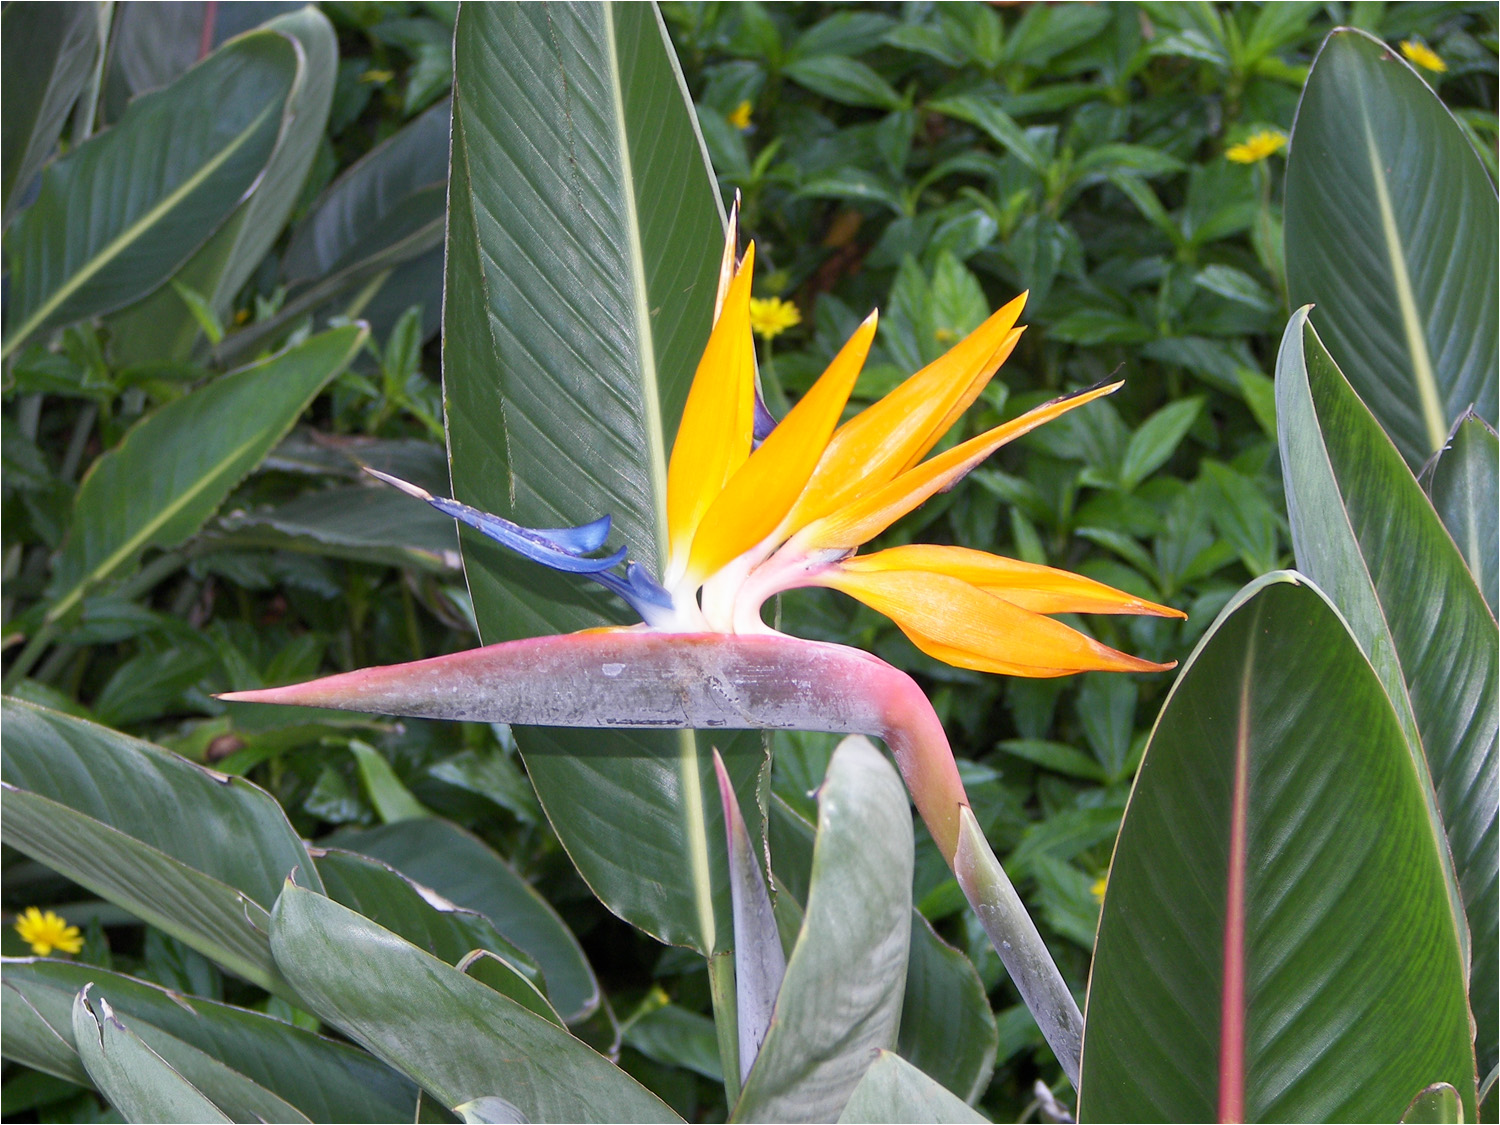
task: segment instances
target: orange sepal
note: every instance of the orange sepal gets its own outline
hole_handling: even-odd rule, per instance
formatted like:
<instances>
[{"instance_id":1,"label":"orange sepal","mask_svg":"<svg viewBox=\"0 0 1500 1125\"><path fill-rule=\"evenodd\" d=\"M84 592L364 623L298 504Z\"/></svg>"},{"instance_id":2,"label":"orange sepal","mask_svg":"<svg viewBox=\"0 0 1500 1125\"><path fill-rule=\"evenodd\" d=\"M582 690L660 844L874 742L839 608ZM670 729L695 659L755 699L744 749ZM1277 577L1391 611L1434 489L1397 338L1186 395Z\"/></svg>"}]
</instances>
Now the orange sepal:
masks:
<instances>
[{"instance_id":1,"label":"orange sepal","mask_svg":"<svg viewBox=\"0 0 1500 1125\"><path fill-rule=\"evenodd\" d=\"M1187 618L1185 612L1145 600L1075 573L956 546L913 544L893 548L844 560L839 566L847 572L864 573L907 570L941 574L961 580L1036 614L1101 613Z\"/></svg>"},{"instance_id":2,"label":"orange sepal","mask_svg":"<svg viewBox=\"0 0 1500 1125\"><path fill-rule=\"evenodd\" d=\"M993 314L960 343L838 429L832 437L806 488L786 520L785 530L790 533L885 484L932 447L963 410L972 403L1019 337L1014 327L1027 299L1024 293Z\"/></svg>"},{"instance_id":3,"label":"orange sepal","mask_svg":"<svg viewBox=\"0 0 1500 1125\"><path fill-rule=\"evenodd\" d=\"M693 542L684 583L694 585L755 545L775 530L802 492L834 430L865 361L876 330L877 318L873 312L858 328L810 390L765 439L723 489L703 517Z\"/></svg>"},{"instance_id":4,"label":"orange sepal","mask_svg":"<svg viewBox=\"0 0 1500 1125\"><path fill-rule=\"evenodd\" d=\"M688 553L700 521L733 474L744 464L750 453L753 437L754 355L749 319L749 302L754 255L753 242L748 247L727 293L721 315L714 326L689 391L668 466L667 489L667 519L669 535L669 585L686 564Z\"/></svg>"},{"instance_id":5,"label":"orange sepal","mask_svg":"<svg viewBox=\"0 0 1500 1125\"><path fill-rule=\"evenodd\" d=\"M852 549L868 541L936 493L950 487L1006 443L1071 410L1117 389L1123 384L1118 382L1055 399L938 455L905 472L877 490L806 526L798 535L799 544L807 550Z\"/></svg>"},{"instance_id":6,"label":"orange sepal","mask_svg":"<svg viewBox=\"0 0 1500 1125\"><path fill-rule=\"evenodd\" d=\"M980 671L1035 678L1048 678L1091 670L1153 672L1168 670L1176 664L1158 664L1118 652L1053 619L1028 610L949 575L914 571L851 572L835 565L817 576L814 583L840 589L893 620L921 651L947 663Z\"/></svg>"}]
</instances>

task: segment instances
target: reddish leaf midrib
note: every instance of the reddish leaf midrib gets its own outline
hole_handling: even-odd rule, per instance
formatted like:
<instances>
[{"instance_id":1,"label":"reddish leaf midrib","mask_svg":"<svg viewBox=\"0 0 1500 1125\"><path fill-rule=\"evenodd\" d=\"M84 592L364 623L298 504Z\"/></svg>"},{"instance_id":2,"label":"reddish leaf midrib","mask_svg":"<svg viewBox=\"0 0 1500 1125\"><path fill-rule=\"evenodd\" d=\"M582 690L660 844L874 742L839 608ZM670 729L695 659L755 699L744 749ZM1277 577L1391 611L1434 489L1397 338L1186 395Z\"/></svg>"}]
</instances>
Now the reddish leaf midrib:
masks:
<instances>
[{"instance_id":1,"label":"reddish leaf midrib","mask_svg":"<svg viewBox=\"0 0 1500 1125\"><path fill-rule=\"evenodd\" d=\"M1245 1002L1245 890L1248 801L1250 693L1254 653L1253 639L1243 669L1235 740L1223 948L1218 1117L1221 1122L1242 1122L1244 1118Z\"/></svg>"}]
</instances>

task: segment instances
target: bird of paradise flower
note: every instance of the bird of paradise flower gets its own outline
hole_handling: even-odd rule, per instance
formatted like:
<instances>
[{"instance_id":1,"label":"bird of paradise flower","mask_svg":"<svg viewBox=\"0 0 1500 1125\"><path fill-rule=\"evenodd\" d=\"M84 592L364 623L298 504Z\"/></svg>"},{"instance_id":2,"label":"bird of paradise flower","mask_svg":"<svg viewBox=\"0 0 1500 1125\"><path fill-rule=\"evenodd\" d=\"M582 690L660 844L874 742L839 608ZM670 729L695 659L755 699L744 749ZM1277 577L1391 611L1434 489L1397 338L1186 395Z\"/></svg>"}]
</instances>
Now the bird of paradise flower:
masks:
<instances>
[{"instance_id":1,"label":"bird of paradise flower","mask_svg":"<svg viewBox=\"0 0 1500 1125\"><path fill-rule=\"evenodd\" d=\"M924 821L986 926L1063 1065L1075 1080L1081 1018L1044 946L974 820L945 735L925 696L908 676L860 650L787 636L764 623L761 608L775 594L802 586L839 589L891 618L920 650L954 666L1009 675L1049 678L1088 670L1151 672L1172 668L1117 651L1051 617L1063 613L1186 615L1079 575L956 546L912 544L860 555L859 548L937 493L952 487L1005 443L1117 389L1118 381L1064 396L929 457L1015 348L1025 293L1008 303L944 355L842 425L840 421L876 333L875 312L862 323L814 385L778 424L758 396L749 307L755 244L739 256L733 219L722 260L713 328L691 386L667 469L668 554L660 577L627 558L626 547L599 557L609 535L609 516L572 528L529 529L379 472L369 472L538 563L597 581L632 605L642 623L517 641L397 666L365 669L292 686L226 694L226 699L537 725L779 728L875 734L890 746Z\"/></svg>"}]
</instances>

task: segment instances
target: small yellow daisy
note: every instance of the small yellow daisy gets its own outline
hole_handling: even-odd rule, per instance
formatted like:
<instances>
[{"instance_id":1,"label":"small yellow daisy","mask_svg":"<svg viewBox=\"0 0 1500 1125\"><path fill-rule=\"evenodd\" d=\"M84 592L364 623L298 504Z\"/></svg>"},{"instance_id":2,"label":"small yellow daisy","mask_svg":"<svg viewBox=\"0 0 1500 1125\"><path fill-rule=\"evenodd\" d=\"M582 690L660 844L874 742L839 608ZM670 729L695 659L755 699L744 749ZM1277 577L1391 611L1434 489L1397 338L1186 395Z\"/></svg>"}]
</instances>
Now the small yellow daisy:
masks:
<instances>
[{"instance_id":1,"label":"small yellow daisy","mask_svg":"<svg viewBox=\"0 0 1500 1125\"><path fill-rule=\"evenodd\" d=\"M1284 148L1287 142L1287 136L1278 130L1261 130L1250 135L1246 140L1227 149L1225 155L1232 162L1243 164L1252 164L1263 160Z\"/></svg>"},{"instance_id":2,"label":"small yellow daisy","mask_svg":"<svg viewBox=\"0 0 1500 1125\"><path fill-rule=\"evenodd\" d=\"M744 130L750 126L752 117L752 103L748 100L742 100L727 117L728 122L737 129Z\"/></svg>"},{"instance_id":3,"label":"small yellow daisy","mask_svg":"<svg viewBox=\"0 0 1500 1125\"><path fill-rule=\"evenodd\" d=\"M1093 896L1101 903L1104 899L1107 887L1108 876L1104 875L1095 880L1090 889Z\"/></svg>"},{"instance_id":4,"label":"small yellow daisy","mask_svg":"<svg viewBox=\"0 0 1500 1125\"><path fill-rule=\"evenodd\" d=\"M795 304L777 297L765 298L752 298L749 302L749 318L752 331L769 342L787 329L800 324L802 319L800 312Z\"/></svg>"},{"instance_id":5,"label":"small yellow daisy","mask_svg":"<svg viewBox=\"0 0 1500 1125\"><path fill-rule=\"evenodd\" d=\"M1425 44L1419 41L1410 39L1401 42L1400 48L1404 56L1415 65L1432 72L1442 73L1447 71L1447 65L1439 55Z\"/></svg>"},{"instance_id":6,"label":"small yellow daisy","mask_svg":"<svg viewBox=\"0 0 1500 1125\"><path fill-rule=\"evenodd\" d=\"M36 956L48 956L54 949L69 954L77 954L83 949L83 941L78 927L69 924L53 911L49 910L44 913L32 905L19 916L14 928L23 941L27 942Z\"/></svg>"}]
</instances>

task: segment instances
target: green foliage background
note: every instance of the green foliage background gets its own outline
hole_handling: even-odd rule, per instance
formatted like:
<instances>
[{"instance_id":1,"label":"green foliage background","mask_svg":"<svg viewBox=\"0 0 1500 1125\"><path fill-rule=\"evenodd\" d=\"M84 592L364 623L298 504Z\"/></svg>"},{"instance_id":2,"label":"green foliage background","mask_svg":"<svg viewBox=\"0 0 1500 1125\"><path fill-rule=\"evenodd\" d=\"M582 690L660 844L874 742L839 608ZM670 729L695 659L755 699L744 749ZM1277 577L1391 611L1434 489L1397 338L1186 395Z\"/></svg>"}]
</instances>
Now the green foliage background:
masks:
<instances>
[{"instance_id":1,"label":"green foliage background","mask_svg":"<svg viewBox=\"0 0 1500 1125\"><path fill-rule=\"evenodd\" d=\"M761 346L762 373L775 411L805 389L871 306L882 309L880 336L855 396L865 403L938 354L1019 290L1030 290L1022 344L950 440L964 437L1069 388L1121 374L1122 392L1032 434L899 525L882 542L955 542L1067 568L1189 611L1188 622L1096 618L1071 623L1151 660L1181 660L1237 588L1290 560L1269 378L1288 308L1281 252L1281 154L1244 166L1224 152L1258 130L1288 131L1313 49L1336 23L1431 45L1449 69L1424 75L1468 129L1493 178L1496 158L1496 9L1490 4L667 4L663 7L725 196L738 190L760 265L757 295L794 301L803 323ZM329 121L288 226L224 315L193 305L197 342L177 355L142 356L127 322L79 325L20 352L4 384L3 610L10 693L129 731L268 788L303 836L315 840L405 816L409 798L483 837L552 903L580 939L606 998L582 1031L690 1119L724 1113L702 959L654 944L598 906L549 831L505 728L312 717L293 726L218 703L210 695L470 647L471 619L450 522L358 481L355 458L445 490L439 381L440 242L397 262L314 292L342 263L310 261L304 224L331 183L448 94L453 4L323 3L340 43ZM1034 912L1064 973L1082 994L1098 915L1097 897L1132 776L1170 678L1094 674L1053 681L1008 680L955 670L922 657L887 620L827 592L798 592L778 606L787 631L864 646L920 678L950 733L981 823ZM81 475L141 417L209 375L309 329L355 316L370 321L373 342L203 531L65 613L35 661L18 661L47 608L54 554L65 540ZM224 976L201 956L7 849L3 906L54 905L87 932L82 961L305 1021L284 1002ZM979 1107L996 1121L1026 1114L1037 1077L1059 1090L1062 1077L937 851L918 829L916 902L942 935L970 957L990 991L999 1031L994 1077ZM98 1120L92 1093L7 1063L0 1112L46 1120ZM787 809L809 815L833 740L777 734L773 791ZM101 105L116 120L130 91L105 83ZM441 198L412 174L412 211ZM7 925L3 951L25 952Z\"/></svg>"}]
</instances>

